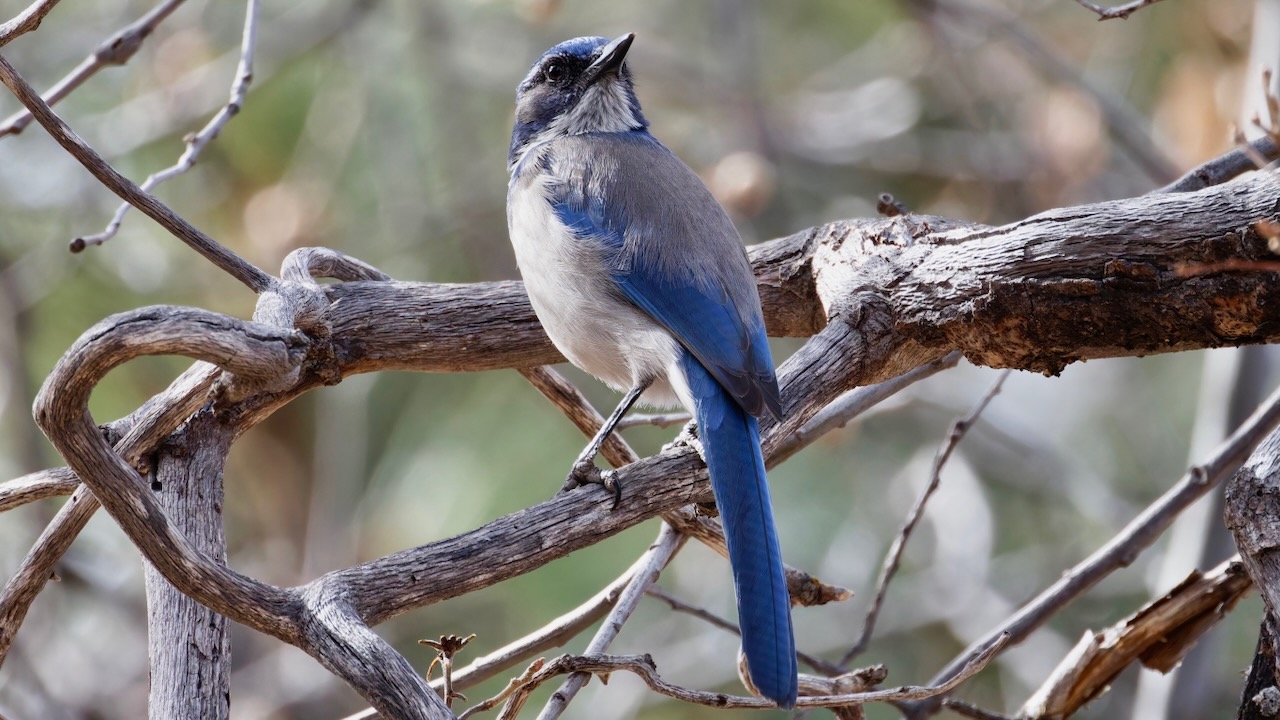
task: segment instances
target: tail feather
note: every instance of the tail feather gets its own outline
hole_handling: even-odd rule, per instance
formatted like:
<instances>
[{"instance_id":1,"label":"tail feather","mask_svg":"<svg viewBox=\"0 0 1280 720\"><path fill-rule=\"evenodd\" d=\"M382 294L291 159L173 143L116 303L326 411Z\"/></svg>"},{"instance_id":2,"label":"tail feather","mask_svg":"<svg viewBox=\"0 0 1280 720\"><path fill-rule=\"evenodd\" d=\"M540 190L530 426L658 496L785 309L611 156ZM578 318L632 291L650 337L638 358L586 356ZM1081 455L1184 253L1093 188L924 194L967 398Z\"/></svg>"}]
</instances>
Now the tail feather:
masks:
<instances>
[{"instance_id":1,"label":"tail feather","mask_svg":"<svg viewBox=\"0 0 1280 720\"><path fill-rule=\"evenodd\" d=\"M789 709L797 699L797 668L789 601L779 544L773 520L756 419L742 410L697 360L686 354L683 364L695 404L695 415L715 498L725 532L736 593L743 648L752 680L762 695Z\"/></svg>"}]
</instances>

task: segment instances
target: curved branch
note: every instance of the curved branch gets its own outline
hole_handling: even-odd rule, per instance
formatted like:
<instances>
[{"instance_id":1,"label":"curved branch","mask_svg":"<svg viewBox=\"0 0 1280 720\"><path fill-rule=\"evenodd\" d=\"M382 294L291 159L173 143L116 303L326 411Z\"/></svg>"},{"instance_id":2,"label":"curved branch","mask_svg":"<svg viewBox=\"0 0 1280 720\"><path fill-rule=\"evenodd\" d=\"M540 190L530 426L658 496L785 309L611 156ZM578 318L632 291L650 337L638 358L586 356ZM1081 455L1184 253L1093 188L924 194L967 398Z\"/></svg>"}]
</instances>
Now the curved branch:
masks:
<instances>
[{"instance_id":1,"label":"curved branch","mask_svg":"<svg viewBox=\"0 0 1280 720\"><path fill-rule=\"evenodd\" d=\"M114 367L142 355L179 354L214 363L232 374L270 386L281 377L294 377L311 343L300 333L189 308L153 307L113 316L87 331L64 355L36 396L36 422L150 563L176 588L209 608L247 626L295 644L350 683L379 710L392 717L415 718L450 717L446 708L400 655L357 620L347 587L320 580L300 589L282 589L238 574L197 550L173 524L135 470L108 446L86 410L90 393L103 376Z\"/></svg>"},{"instance_id":2,"label":"curved branch","mask_svg":"<svg viewBox=\"0 0 1280 720\"><path fill-rule=\"evenodd\" d=\"M271 378L299 364L305 340L297 334L190 308L153 307L113 316L90 329L69 349L43 384L35 403L36 422L143 554L173 584L210 607L235 620L281 638L294 632L281 613L253 612L257 607L285 607L297 601L291 594L232 572L197 552L180 532L174 529L137 472L109 447L86 410L91 391L111 368L143 355L182 354L217 364L231 372L253 378Z\"/></svg>"}]
</instances>

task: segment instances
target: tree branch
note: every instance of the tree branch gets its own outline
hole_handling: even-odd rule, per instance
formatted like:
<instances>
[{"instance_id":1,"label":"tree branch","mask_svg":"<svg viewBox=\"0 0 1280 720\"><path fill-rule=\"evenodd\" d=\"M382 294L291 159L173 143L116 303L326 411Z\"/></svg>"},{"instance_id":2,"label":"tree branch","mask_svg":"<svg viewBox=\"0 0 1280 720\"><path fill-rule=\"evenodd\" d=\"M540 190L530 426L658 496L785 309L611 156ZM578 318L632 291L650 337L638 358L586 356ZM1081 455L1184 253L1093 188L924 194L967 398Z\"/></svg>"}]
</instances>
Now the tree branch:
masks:
<instances>
[{"instance_id":1,"label":"tree branch","mask_svg":"<svg viewBox=\"0 0 1280 720\"><path fill-rule=\"evenodd\" d=\"M121 29L105 40L74 69L43 94L42 98L51 106L58 103L103 68L114 65L121 66L128 62L141 46L143 42L184 0L166 0L129 25ZM22 132L34 118L27 109L15 113L0 123L0 138Z\"/></svg>"},{"instance_id":2,"label":"tree branch","mask_svg":"<svg viewBox=\"0 0 1280 720\"><path fill-rule=\"evenodd\" d=\"M1079 5L1096 13L1099 21L1119 18L1126 19L1136 11L1159 2L1161 0L1134 0L1119 6L1109 7L1103 7L1087 0L1075 0Z\"/></svg>"},{"instance_id":3,"label":"tree branch","mask_svg":"<svg viewBox=\"0 0 1280 720\"><path fill-rule=\"evenodd\" d=\"M1108 542L1083 561L1064 573L1060 579L1037 595L997 628L975 642L934 678L938 683L960 668L994 637L1007 636L1012 644L1019 643L1060 609L1115 570L1129 565L1163 533L1184 508L1205 494L1225 478L1280 421L1280 389L1278 389L1227 439L1215 449L1214 453L1205 463L1191 468L1180 481L1162 495ZM921 711L937 704L931 703L912 710Z\"/></svg>"},{"instance_id":4,"label":"tree branch","mask_svg":"<svg viewBox=\"0 0 1280 720\"><path fill-rule=\"evenodd\" d=\"M355 282L318 286L290 280L262 297L258 314L281 327L250 324L192 310L140 311L111 319L86 334L60 362L41 395L41 424L133 539L172 584L237 621L302 646L353 683L379 709L394 707L411 716L424 716L419 686L360 623L375 624L398 614L521 574L650 518L710 497L701 460L688 448L671 448L619 470L630 500L612 513L591 492L562 495L459 536L329 574L304 587L285 590L265 586L223 569L191 549L138 486L138 476L111 451L85 413L83 400L106 367L142 353L179 352L205 357L262 383L232 381L219 391L218 420L242 432L306 390L357 372L397 369L448 371L540 365L561 359L542 333L519 283L461 285ZM1280 184L1271 173L1256 173L1228 184L1192 193L1153 196L1053 211L999 229L918 216L834 223L751 249L772 335L814 335L778 372L788 412L785 422L763 426L766 458L771 459L820 411L852 387L881 381L959 350L974 361L1052 372L1076 360L1280 340L1280 279L1272 273L1215 271L1214 264L1229 258L1257 259L1269 251L1252 225L1274 215ZM369 645L359 657L332 639L347 631ZM389 675L352 675L350 665L361 659ZM1116 551L1120 564L1130 559L1136 543ZM1180 272L1189 265L1210 266L1192 277ZM309 614L328 618L329 625L302 622Z\"/></svg>"},{"instance_id":5,"label":"tree branch","mask_svg":"<svg viewBox=\"0 0 1280 720\"><path fill-rule=\"evenodd\" d=\"M201 130L185 139L186 149L175 164L148 176L139 188L148 194L158 185L191 169L209 142L216 138L228 121L238 113L242 107L253 75L253 62L259 1L247 0L239 61L230 90L228 101ZM71 252L80 252L88 245L100 245L116 235L132 203L126 202L119 206L105 229L95 235L76 237L70 244ZM182 0L170 0L169 4L175 7Z\"/></svg>"},{"instance_id":6,"label":"tree branch","mask_svg":"<svg viewBox=\"0 0 1280 720\"><path fill-rule=\"evenodd\" d=\"M1017 717L1028 718L1070 717L1107 689L1121 672L1136 660L1146 667L1167 673L1175 667L1203 634L1226 615L1253 585L1237 555L1207 573L1193 572L1179 585L1126 618L1099 632L1086 631L1080 641L1021 709Z\"/></svg>"},{"instance_id":7,"label":"tree branch","mask_svg":"<svg viewBox=\"0 0 1280 720\"><path fill-rule=\"evenodd\" d=\"M47 15L58 4L59 0L37 0L13 18L0 25L0 48L23 34L36 30Z\"/></svg>"},{"instance_id":8,"label":"tree branch","mask_svg":"<svg viewBox=\"0 0 1280 720\"><path fill-rule=\"evenodd\" d=\"M265 291L276 282L272 277L223 246L196 228L157 199L143 190L108 164L64 122L20 75L4 57L0 56L0 80L31 113L59 144L103 184L127 202L135 206L212 263L257 293Z\"/></svg>"}]
</instances>

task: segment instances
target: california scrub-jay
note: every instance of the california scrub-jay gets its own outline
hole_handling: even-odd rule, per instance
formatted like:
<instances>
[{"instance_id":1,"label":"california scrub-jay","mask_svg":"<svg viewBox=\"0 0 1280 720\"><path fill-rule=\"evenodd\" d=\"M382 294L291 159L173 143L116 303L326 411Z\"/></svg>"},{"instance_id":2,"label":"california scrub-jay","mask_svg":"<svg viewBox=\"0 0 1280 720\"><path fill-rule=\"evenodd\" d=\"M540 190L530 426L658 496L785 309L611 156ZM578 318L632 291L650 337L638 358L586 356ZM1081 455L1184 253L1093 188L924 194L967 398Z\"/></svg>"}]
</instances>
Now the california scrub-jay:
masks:
<instances>
[{"instance_id":1,"label":"california scrub-jay","mask_svg":"<svg viewBox=\"0 0 1280 720\"><path fill-rule=\"evenodd\" d=\"M683 405L693 415L725 532L736 591L743 647L752 681L760 692L784 708L796 704L797 669L788 593L773 519L756 417L768 412L781 419L782 407L753 273L735 226L693 171L649 133L624 59L635 35L627 34L612 41L599 37L575 38L551 48L537 61L518 88L515 120L509 154L508 225L516 257L534 310L555 346L573 363L627 395L577 461L569 478L591 474L600 444L636 399L661 406Z\"/></svg>"}]
</instances>

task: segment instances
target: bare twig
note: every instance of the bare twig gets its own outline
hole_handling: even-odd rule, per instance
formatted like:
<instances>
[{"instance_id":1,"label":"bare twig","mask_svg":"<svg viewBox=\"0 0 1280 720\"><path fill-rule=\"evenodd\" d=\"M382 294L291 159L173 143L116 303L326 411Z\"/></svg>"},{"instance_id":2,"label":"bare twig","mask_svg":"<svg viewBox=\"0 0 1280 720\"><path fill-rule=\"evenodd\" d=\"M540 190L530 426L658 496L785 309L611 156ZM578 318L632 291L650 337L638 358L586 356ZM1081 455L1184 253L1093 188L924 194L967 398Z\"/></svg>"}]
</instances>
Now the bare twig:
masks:
<instances>
[{"instance_id":1,"label":"bare twig","mask_svg":"<svg viewBox=\"0 0 1280 720\"><path fill-rule=\"evenodd\" d=\"M623 625L638 606L647 587L653 584L661 571L683 544L685 537L667 523L663 523L659 536L646 555L648 559L644 567L638 571L629 583L616 604L586 649L588 655L601 655L621 630ZM571 675L552 696L539 716L539 720L554 720L562 714L572 700L590 678L590 672L576 672Z\"/></svg>"},{"instance_id":2,"label":"bare twig","mask_svg":"<svg viewBox=\"0 0 1280 720\"><path fill-rule=\"evenodd\" d=\"M958 364L963 355L959 352L951 352L943 357L920 366L889 380L876 384L857 388L845 393L820 411L801 428L792 434L778 446L777 451L768 459L770 467L781 463L826 434L844 426L851 420L904 389L908 386Z\"/></svg>"},{"instance_id":3,"label":"bare twig","mask_svg":"<svg viewBox=\"0 0 1280 720\"><path fill-rule=\"evenodd\" d=\"M122 28L105 40L75 68L41 96L51 107L63 99L103 68L110 66L121 66L128 62L141 46L143 42L184 0L166 0L132 23ZM29 111L24 109L15 113L0 123L0 137L22 132L34 118Z\"/></svg>"},{"instance_id":4,"label":"bare twig","mask_svg":"<svg viewBox=\"0 0 1280 720\"><path fill-rule=\"evenodd\" d=\"M938 683L964 665L996 636L1008 636L1011 643L1019 643L1062 608L1117 569L1128 566L1166 530L1185 508L1205 494L1229 475L1280 420L1280 389L1278 389L1226 440L1216 448L1213 454L1204 464L1193 467L1179 481L1104 545L1087 558L1069 570L995 629L971 645L933 679Z\"/></svg>"},{"instance_id":5,"label":"bare twig","mask_svg":"<svg viewBox=\"0 0 1280 720\"><path fill-rule=\"evenodd\" d=\"M135 184L112 167L62 120L51 109L7 60L0 55L0 80L36 118L55 140L106 186L126 201L137 207L215 265L257 293L265 291L275 283L274 278L226 248L196 228L153 196L143 191Z\"/></svg>"},{"instance_id":6,"label":"bare twig","mask_svg":"<svg viewBox=\"0 0 1280 720\"><path fill-rule=\"evenodd\" d=\"M667 604L672 610L690 615L706 622L713 626L736 635L741 635L740 628L734 623L720 616L705 609L687 603L671 595L656 584L645 589L647 594Z\"/></svg>"},{"instance_id":7,"label":"bare twig","mask_svg":"<svg viewBox=\"0 0 1280 720\"><path fill-rule=\"evenodd\" d=\"M247 0L240 52L240 57L227 102L199 132L185 138L186 149L175 164L147 177L140 187L142 191L150 193L159 184L188 171L194 165L209 142L216 138L228 121L241 110L252 78L259 0ZM77 237L70 242L71 252L81 252L87 245L100 245L116 235L128 211L132 206L128 201L119 206L105 229L93 235ZM169 3L176 6L178 1Z\"/></svg>"},{"instance_id":8,"label":"bare twig","mask_svg":"<svg viewBox=\"0 0 1280 720\"><path fill-rule=\"evenodd\" d=\"M1017 720L1011 716L986 710L970 703L954 699L949 698L943 701L943 707L951 710L961 715L979 720Z\"/></svg>"},{"instance_id":9,"label":"bare twig","mask_svg":"<svg viewBox=\"0 0 1280 720\"><path fill-rule=\"evenodd\" d=\"M734 623L712 612L685 602L668 593L655 584L646 589L647 594L667 604L673 611L685 613L702 620L718 628L739 636L741 635L739 627ZM800 661L821 672L833 675L839 675L844 671L831 663L803 652L797 651L797 657Z\"/></svg>"},{"instance_id":10,"label":"bare twig","mask_svg":"<svg viewBox=\"0 0 1280 720\"><path fill-rule=\"evenodd\" d=\"M45 17L58 4L59 0L37 0L13 18L0 25L0 48L14 39L26 33L37 29Z\"/></svg>"},{"instance_id":11,"label":"bare twig","mask_svg":"<svg viewBox=\"0 0 1280 720\"><path fill-rule=\"evenodd\" d=\"M453 664L454 656L459 652L477 636L473 633L464 638L456 635L441 636L438 640L418 640L419 644L431 647L437 651L437 655L431 663L426 674L428 680L432 670L438 663L442 669L441 688L441 696L446 706L451 708L454 699L461 699L465 701L466 697L456 692L453 681Z\"/></svg>"},{"instance_id":12,"label":"bare twig","mask_svg":"<svg viewBox=\"0 0 1280 720\"><path fill-rule=\"evenodd\" d=\"M493 708L507 700L533 682L535 674L541 670L546 664L545 658L539 658L531 663L520 675L510 680L503 690L494 696L474 705L458 715L458 720L465 720L473 715ZM345 720L352 720L357 716L353 716Z\"/></svg>"},{"instance_id":13,"label":"bare twig","mask_svg":"<svg viewBox=\"0 0 1280 720\"><path fill-rule=\"evenodd\" d=\"M926 504L940 484L942 471L957 446L1001 389L1011 371L1005 370L1000 372L995 380L970 413L952 424L946 439L936 456L929 482L918 497L884 559L876 584L876 591L867 613L859 639L845 654L838 663L840 667L847 668L850 662L864 651L869 644L890 583L898 570L905 547L923 514Z\"/></svg>"},{"instance_id":14,"label":"bare twig","mask_svg":"<svg viewBox=\"0 0 1280 720\"><path fill-rule=\"evenodd\" d=\"M559 674L586 673L602 675L623 671L634 673L654 691L664 696L693 704L726 709L763 709L776 707L767 699L693 690L669 683L658 675L652 659L648 656L574 656L564 655L541 665L522 676L527 682L513 691L509 688L504 691L510 702L521 695L526 696L543 683ZM798 699L797 708L834 708L878 702L900 702L925 699L948 693L985 667L1006 645L1006 639L1002 638L986 648L963 668L962 672L944 683L932 686L910 686L836 695L805 696Z\"/></svg>"},{"instance_id":15,"label":"bare twig","mask_svg":"<svg viewBox=\"0 0 1280 720\"><path fill-rule=\"evenodd\" d=\"M1267 163L1280 159L1280 146L1268 135L1249 142L1247 146L1235 149L1211 160L1190 171L1174 182L1159 189L1156 193L1168 193L1189 192L1220 184L1247 172L1259 169Z\"/></svg>"},{"instance_id":16,"label":"bare twig","mask_svg":"<svg viewBox=\"0 0 1280 720\"><path fill-rule=\"evenodd\" d=\"M1111 7L1103 7L1087 0L1075 0L1079 5L1096 13L1100 21L1119 18L1126 19L1136 11L1159 2L1161 0L1134 0L1123 5Z\"/></svg>"}]
</instances>

